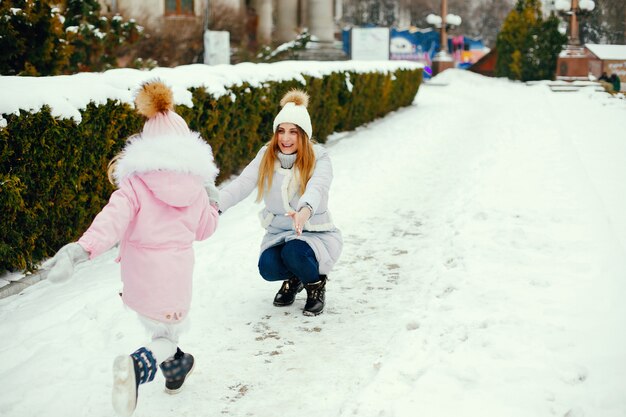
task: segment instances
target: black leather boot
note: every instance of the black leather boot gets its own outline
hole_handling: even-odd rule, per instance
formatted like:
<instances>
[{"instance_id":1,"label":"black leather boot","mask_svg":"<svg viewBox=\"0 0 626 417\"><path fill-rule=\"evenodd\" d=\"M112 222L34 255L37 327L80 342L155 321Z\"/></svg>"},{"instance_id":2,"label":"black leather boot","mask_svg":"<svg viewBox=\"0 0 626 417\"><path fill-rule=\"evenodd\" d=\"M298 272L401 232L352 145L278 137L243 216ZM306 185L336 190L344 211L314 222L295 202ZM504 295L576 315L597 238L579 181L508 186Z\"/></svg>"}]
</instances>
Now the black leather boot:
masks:
<instances>
[{"instance_id":1,"label":"black leather boot","mask_svg":"<svg viewBox=\"0 0 626 417\"><path fill-rule=\"evenodd\" d=\"M327 276L325 275L319 275L320 280L316 282L305 285L305 287L307 294L307 300L303 312L304 315L309 316L316 316L323 312L324 307L325 303L325 287Z\"/></svg>"},{"instance_id":2,"label":"black leather boot","mask_svg":"<svg viewBox=\"0 0 626 417\"><path fill-rule=\"evenodd\" d=\"M304 287L302 283L297 277L293 277L288 280L284 281L280 289L277 293L275 297L273 302L274 306L288 306L294 303L297 293L301 292Z\"/></svg>"}]
</instances>

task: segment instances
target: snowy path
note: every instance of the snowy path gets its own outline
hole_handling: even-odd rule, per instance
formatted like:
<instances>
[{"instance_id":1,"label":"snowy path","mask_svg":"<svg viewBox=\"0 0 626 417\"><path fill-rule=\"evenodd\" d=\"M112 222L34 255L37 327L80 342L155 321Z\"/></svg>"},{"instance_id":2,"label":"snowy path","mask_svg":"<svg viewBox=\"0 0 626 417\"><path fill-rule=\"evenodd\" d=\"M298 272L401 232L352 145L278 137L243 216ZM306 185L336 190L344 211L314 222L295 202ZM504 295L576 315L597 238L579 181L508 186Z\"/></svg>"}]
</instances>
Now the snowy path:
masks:
<instances>
[{"instance_id":1,"label":"snowy path","mask_svg":"<svg viewBox=\"0 0 626 417\"><path fill-rule=\"evenodd\" d=\"M277 309L270 304L278 285L264 283L255 271L261 232L256 215L259 208L250 199L223 215L217 235L198 245L192 327L180 344L195 355L199 363L184 392L174 398L162 393L162 377L141 389L136 416L398 416L626 416L626 305L622 302L626 289L626 187L622 184L626 176L626 106L611 106L582 94L555 95L543 87L530 87L453 71L439 77L448 87L423 86L414 105L328 144L336 173L330 203L336 223L344 232L344 253L328 285L326 313L314 319L302 316L303 294L292 307ZM114 251L80 268L73 282L55 287L44 281L20 295L0 301L0 382L0 415L8 417L45 416L110 416L110 366L115 355L134 350L146 337L131 312L124 309L116 296L119 283ZM585 116L565 124L571 111Z\"/></svg>"}]
</instances>

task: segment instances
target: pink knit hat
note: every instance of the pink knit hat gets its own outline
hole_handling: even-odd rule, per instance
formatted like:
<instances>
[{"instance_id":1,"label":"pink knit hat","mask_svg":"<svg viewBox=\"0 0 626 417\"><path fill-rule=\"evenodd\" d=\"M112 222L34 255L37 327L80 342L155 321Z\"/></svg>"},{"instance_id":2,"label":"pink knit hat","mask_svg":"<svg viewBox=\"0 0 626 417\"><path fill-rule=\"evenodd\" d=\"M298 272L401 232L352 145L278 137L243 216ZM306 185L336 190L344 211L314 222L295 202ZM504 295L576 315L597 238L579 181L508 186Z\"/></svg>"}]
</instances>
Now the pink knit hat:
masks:
<instances>
[{"instance_id":1,"label":"pink knit hat","mask_svg":"<svg viewBox=\"0 0 626 417\"><path fill-rule=\"evenodd\" d=\"M142 133L142 136L155 136L174 135L179 136L189 134L190 130L182 117L173 111L169 110L165 112L160 112L147 120L144 125Z\"/></svg>"},{"instance_id":2,"label":"pink knit hat","mask_svg":"<svg viewBox=\"0 0 626 417\"><path fill-rule=\"evenodd\" d=\"M188 126L182 117L173 111L174 105L173 98L173 94L170 88L162 82L157 80L144 83L141 87L135 99L135 103L138 111L147 118L142 131L142 136L155 136L174 135L178 136L191 133Z\"/></svg>"}]
</instances>

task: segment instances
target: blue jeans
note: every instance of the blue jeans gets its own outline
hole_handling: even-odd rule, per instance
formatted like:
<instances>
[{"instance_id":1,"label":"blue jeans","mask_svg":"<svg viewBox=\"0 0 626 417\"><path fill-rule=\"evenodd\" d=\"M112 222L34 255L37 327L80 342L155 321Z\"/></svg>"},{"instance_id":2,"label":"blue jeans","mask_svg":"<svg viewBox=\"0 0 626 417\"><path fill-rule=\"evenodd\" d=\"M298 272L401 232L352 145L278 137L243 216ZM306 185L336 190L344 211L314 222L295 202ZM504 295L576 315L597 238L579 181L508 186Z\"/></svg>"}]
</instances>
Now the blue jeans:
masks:
<instances>
[{"instance_id":1,"label":"blue jeans","mask_svg":"<svg viewBox=\"0 0 626 417\"><path fill-rule=\"evenodd\" d=\"M267 249L260 255L258 266L261 276L268 281L282 281L297 277L302 283L306 284L319 281L319 265L314 253L310 246L304 241L296 239Z\"/></svg>"}]
</instances>

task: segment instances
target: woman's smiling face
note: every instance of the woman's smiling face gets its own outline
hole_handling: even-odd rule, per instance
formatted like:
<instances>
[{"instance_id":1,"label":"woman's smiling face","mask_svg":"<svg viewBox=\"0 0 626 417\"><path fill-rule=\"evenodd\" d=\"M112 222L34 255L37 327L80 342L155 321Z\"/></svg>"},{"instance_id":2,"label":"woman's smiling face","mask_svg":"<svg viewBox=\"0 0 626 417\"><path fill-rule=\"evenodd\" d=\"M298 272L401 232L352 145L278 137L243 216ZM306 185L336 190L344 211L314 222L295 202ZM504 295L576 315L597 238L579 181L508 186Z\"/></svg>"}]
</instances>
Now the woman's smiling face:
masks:
<instances>
[{"instance_id":1,"label":"woman's smiling face","mask_svg":"<svg viewBox=\"0 0 626 417\"><path fill-rule=\"evenodd\" d=\"M295 124L287 123L281 123L278 127L277 131L278 137L278 144L280 151L284 154L292 154L298 151L298 147L299 137L298 128Z\"/></svg>"}]
</instances>

